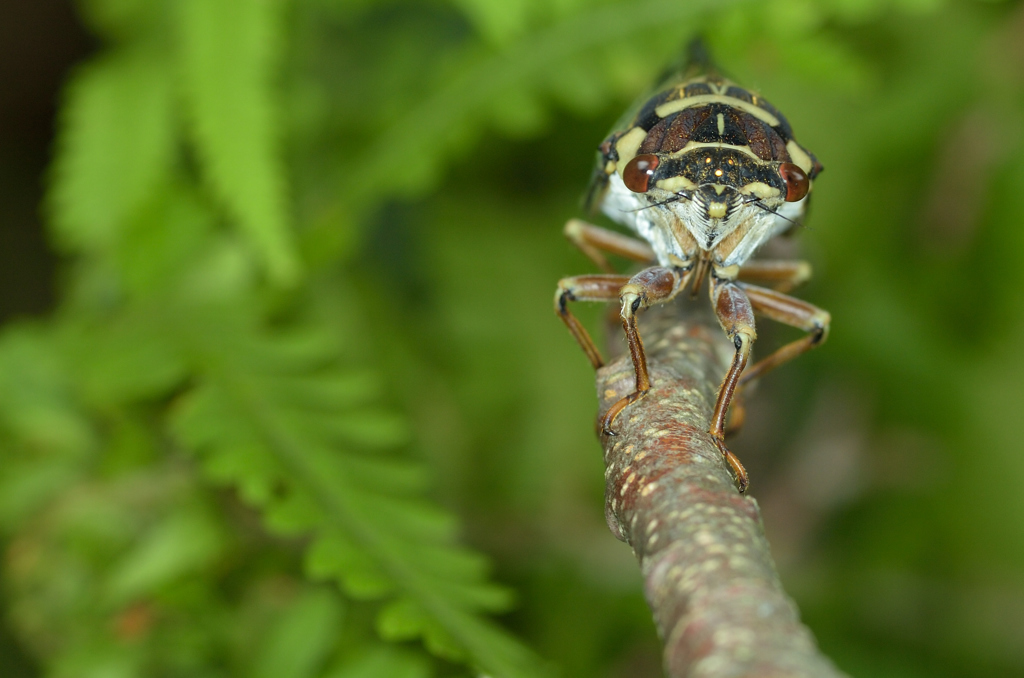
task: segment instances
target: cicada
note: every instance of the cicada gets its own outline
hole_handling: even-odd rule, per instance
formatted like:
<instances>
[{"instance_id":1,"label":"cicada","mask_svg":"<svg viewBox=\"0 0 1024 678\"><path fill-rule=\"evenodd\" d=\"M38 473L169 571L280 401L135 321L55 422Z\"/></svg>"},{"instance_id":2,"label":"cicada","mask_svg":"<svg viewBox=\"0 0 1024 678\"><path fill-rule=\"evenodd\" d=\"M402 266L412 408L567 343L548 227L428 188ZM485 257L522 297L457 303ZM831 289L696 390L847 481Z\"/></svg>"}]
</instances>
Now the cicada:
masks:
<instances>
[{"instance_id":1,"label":"cicada","mask_svg":"<svg viewBox=\"0 0 1024 678\"><path fill-rule=\"evenodd\" d=\"M750 260L761 245L801 223L815 181L823 168L814 155L797 142L786 118L763 97L730 81L710 62L700 42L691 45L688 64L663 82L651 96L643 98L601 144L586 205L630 229L639 239L573 219L565 227L566 236L606 272L560 279L555 296L555 308L596 370L604 361L585 328L569 310L569 301L617 301L635 372L635 390L609 408L599 424L603 435L615 435L615 418L649 392L650 383L643 344L637 329L637 315L642 309L669 301L688 288L695 295L707 277L713 312L736 350L717 396L708 432L733 469L741 493L748 485L746 470L724 442L730 403L741 386L823 342L829 333L830 315L820 308L784 293L810 278L810 266L804 261ZM747 367L756 335L755 314L801 329L807 334ZM650 266L633 276L616 274L603 254L607 251Z\"/></svg>"}]
</instances>

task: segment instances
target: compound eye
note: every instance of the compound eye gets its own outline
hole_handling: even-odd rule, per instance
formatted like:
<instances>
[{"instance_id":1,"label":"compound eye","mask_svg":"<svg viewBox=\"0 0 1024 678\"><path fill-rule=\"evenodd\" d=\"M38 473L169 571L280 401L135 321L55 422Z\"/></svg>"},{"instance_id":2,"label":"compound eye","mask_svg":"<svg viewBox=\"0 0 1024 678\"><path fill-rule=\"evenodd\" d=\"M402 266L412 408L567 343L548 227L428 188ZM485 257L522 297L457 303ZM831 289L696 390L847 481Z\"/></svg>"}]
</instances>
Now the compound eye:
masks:
<instances>
[{"instance_id":1,"label":"compound eye","mask_svg":"<svg viewBox=\"0 0 1024 678\"><path fill-rule=\"evenodd\" d=\"M807 195L809 188L809 179L807 174L798 166L792 163L782 163L778 170L780 175L786 183L787 190L786 192L785 201L790 202L795 202L801 200Z\"/></svg>"},{"instance_id":2,"label":"compound eye","mask_svg":"<svg viewBox=\"0 0 1024 678\"><path fill-rule=\"evenodd\" d=\"M622 178L625 185L630 191L638 193L645 193L648 189L649 181L659 163L658 156L651 154L642 154L634 157L628 162L622 172Z\"/></svg>"}]
</instances>

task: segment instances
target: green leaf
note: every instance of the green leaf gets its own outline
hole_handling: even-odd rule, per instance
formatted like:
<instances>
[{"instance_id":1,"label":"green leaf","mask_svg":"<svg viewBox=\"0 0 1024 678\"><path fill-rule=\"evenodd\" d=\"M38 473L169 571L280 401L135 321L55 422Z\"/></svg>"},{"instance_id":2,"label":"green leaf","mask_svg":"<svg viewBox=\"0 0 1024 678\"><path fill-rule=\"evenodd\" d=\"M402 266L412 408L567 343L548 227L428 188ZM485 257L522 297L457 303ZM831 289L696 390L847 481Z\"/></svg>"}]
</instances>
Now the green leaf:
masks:
<instances>
[{"instance_id":1,"label":"green leaf","mask_svg":"<svg viewBox=\"0 0 1024 678\"><path fill-rule=\"evenodd\" d=\"M182 0L178 15L181 69L191 122L191 132L206 180L242 230L276 282L292 282L298 274L298 260L292 231L285 169L279 146L276 93L272 83L283 37L279 3L272 0Z\"/></svg>"},{"instance_id":2,"label":"green leaf","mask_svg":"<svg viewBox=\"0 0 1024 678\"><path fill-rule=\"evenodd\" d=\"M179 282L213 243L214 219L210 209L199 200L195 190L177 179L168 183L149 200L129 223L115 253L115 260L127 291L139 298L148 297Z\"/></svg>"},{"instance_id":3,"label":"green leaf","mask_svg":"<svg viewBox=\"0 0 1024 678\"><path fill-rule=\"evenodd\" d=\"M277 621L256 653L252 674L257 678L302 678L315 675L333 648L341 629L342 608L336 594L324 589L314 589L306 592L295 600Z\"/></svg>"},{"instance_id":4,"label":"green leaf","mask_svg":"<svg viewBox=\"0 0 1024 678\"><path fill-rule=\"evenodd\" d=\"M143 204L167 173L172 159L175 139L171 70L162 55L146 50L118 50L80 69L67 87L48 199L53 224L58 240L68 248L95 251L109 248L116 240L127 219Z\"/></svg>"},{"instance_id":5,"label":"green leaf","mask_svg":"<svg viewBox=\"0 0 1024 678\"><path fill-rule=\"evenodd\" d=\"M26 323L7 326L0 336L0 429L45 456L80 458L84 452L95 447L96 441L92 424L73 397L73 386L58 341L45 327Z\"/></svg>"},{"instance_id":6,"label":"green leaf","mask_svg":"<svg viewBox=\"0 0 1024 678\"><path fill-rule=\"evenodd\" d=\"M223 547L224 539L211 517L191 506L168 516L146 533L144 539L134 546L114 568L107 583L107 595L114 602L121 603L154 591L159 586L178 577L202 568L217 558Z\"/></svg>"},{"instance_id":7,"label":"green leaf","mask_svg":"<svg viewBox=\"0 0 1024 678\"><path fill-rule=\"evenodd\" d=\"M391 593L395 587L393 580L384 573L370 555L353 544L349 538L337 532L329 532L319 537L308 550L306 556L306 571L311 578L321 580L338 578L344 590L353 598L367 600L378 599Z\"/></svg>"},{"instance_id":8,"label":"green leaf","mask_svg":"<svg viewBox=\"0 0 1024 678\"><path fill-rule=\"evenodd\" d=\"M424 609L415 601L404 597L391 603L382 609L378 617L378 628L382 637L388 640L407 640L423 633L424 627L429 623L429 618Z\"/></svg>"},{"instance_id":9,"label":"green leaf","mask_svg":"<svg viewBox=\"0 0 1024 678\"><path fill-rule=\"evenodd\" d=\"M168 337L159 330L159 315L151 308L131 308L118 315L86 319L78 317L71 319L60 328L60 341L81 396L88 403L108 406L120 403L160 397L185 377L185 367L174 346L167 341Z\"/></svg>"},{"instance_id":10,"label":"green leaf","mask_svg":"<svg viewBox=\"0 0 1024 678\"><path fill-rule=\"evenodd\" d=\"M390 646L380 646L369 651L326 674L325 678L428 678L432 673L429 665L423 658L406 651Z\"/></svg>"}]
</instances>

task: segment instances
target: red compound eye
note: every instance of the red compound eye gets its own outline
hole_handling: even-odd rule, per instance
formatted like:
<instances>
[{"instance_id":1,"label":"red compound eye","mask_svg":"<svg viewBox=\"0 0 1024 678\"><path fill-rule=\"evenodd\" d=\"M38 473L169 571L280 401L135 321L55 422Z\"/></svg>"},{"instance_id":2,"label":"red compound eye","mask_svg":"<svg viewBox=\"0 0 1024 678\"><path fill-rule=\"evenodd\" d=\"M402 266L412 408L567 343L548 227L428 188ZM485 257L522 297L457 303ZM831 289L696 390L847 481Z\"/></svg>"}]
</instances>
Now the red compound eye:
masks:
<instances>
[{"instance_id":1,"label":"red compound eye","mask_svg":"<svg viewBox=\"0 0 1024 678\"><path fill-rule=\"evenodd\" d=\"M778 171L785 182L787 189L785 199L788 202L795 202L801 200L807 195L809 188L809 178L802 168L792 163L782 163L779 167Z\"/></svg>"},{"instance_id":2,"label":"red compound eye","mask_svg":"<svg viewBox=\"0 0 1024 678\"><path fill-rule=\"evenodd\" d=\"M659 163L658 157L652 154L642 154L634 157L628 162L622 172L622 178L625 185L630 191L638 193L645 193L648 189L649 181Z\"/></svg>"}]
</instances>

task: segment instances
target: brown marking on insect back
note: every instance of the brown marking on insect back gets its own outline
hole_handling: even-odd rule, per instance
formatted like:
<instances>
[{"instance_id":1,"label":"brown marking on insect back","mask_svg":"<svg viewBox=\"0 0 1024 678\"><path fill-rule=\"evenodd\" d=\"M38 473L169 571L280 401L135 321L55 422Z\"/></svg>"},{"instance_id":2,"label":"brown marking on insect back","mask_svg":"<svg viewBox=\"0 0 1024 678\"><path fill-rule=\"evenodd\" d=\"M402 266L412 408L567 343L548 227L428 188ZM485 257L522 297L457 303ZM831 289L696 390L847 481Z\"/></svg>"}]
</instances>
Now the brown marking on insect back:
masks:
<instances>
[{"instance_id":1,"label":"brown marking on insect back","mask_svg":"<svg viewBox=\"0 0 1024 678\"><path fill-rule=\"evenodd\" d=\"M776 129L766 126L766 131L772 150L771 155L771 159L776 161L791 162L791 156L787 147L787 141Z\"/></svg>"},{"instance_id":2,"label":"brown marking on insect back","mask_svg":"<svg viewBox=\"0 0 1024 678\"><path fill-rule=\"evenodd\" d=\"M786 142L794 138L791 126L785 116L769 102L759 95L755 94L751 94L750 103L767 112L776 118L780 122L775 127L778 133L783 137Z\"/></svg>"},{"instance_id":3,"label":"brown marking on insect back","mask_svg":"<svg viewBox=\"0 0 1024 678\"><path fill-rule=\"evenodd\" d=\"M735 85L730 85L725 92L725 96L740 100L764 110L779 121L778 125L774 129L783 139L783 147L788 141L793 139L793 133L788 121L774 106L761 96L743 88Z\"/></svg>"},{"instance_id":4,"label":"brown marking on insect back","mask_svg":"<svg viewBox=\"0 0 1024 678\"><path fill-rule=\"evenodd\" d=\"M645 154L660 152L664 152L663 145L669 127L676 116L674 115L661 120L655 125L650 130L638 149L638 153Z\"/></svg>"},{"instance_id":5,"label":"brown marking on insect back","mask_svg":"<svg viewBox=\"0 0 1024 678\"><path fill-rule=\"evenodd\" d=\"M697 110L706 111L704 119L696 125L689 136L690 140L700 143L729 143L733 145L744 145L741 135L732 125L727 123L727 129L720 131L718 116L727 113L730 109L726 106L712 104Z\"/></svg>"},{"instance_id":6,"label":"brown marking on insect back","mask_svg":"<svg viewBox=\"0 0 1024 678\"><path fill-rule=\"evenodd\" d=\"M695 129L705 126L709 123L714 127L715 121L711 118L712 110L709 105L704 107L685 109L664 119L651 129L640 148L640 153L671 153L682 149L693 137Z\"/></svg>"},{"instance_id":7,"label":"brown marking on insect back","mask_svg":"<svg viewBox=\"0 0 1024 678\"><path fill-rule=\"evenodd\" d=\"M737 109L731 109L729 113L731 119L736 126L742 130L746 143L755 155L762 160L768 161L772 159L772 147L768 137L768 132L772 129L762 121L749 114Z\"/></svg>"},{"instance_id":8,"label":"brown marking on insect back","mask_svg":"<svg viewBox=\"0 0 1024 678\"><path fill-rule=\"evenodd\" d=\"M696 108L685 109L678 114L670 126L666 140L668 144L665 152L673 152L681 149L693 138L697 130L709 126L717 129L717 123L713 118L714 111L710 105Z\"/></svg>"},{"instance_id":9,"label":"brown marking on insect back","mask_svg":"<svg viewBox=\"0 0 1024 678\"><path fill-rule=\"evenodd\" d=\"M766 161L781 161L788 162L790 157L785 140L775 128L747 112L732 107L726 112L727 128L727 133L723 135L723 142L741 146L747 145L759 159Z\"/></svg>"}]
</instances>

